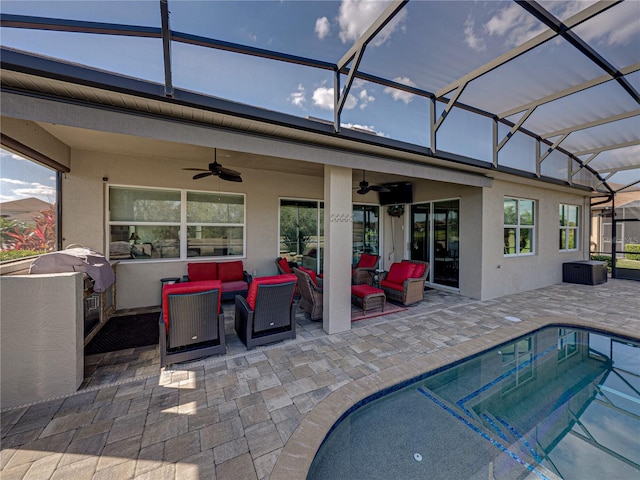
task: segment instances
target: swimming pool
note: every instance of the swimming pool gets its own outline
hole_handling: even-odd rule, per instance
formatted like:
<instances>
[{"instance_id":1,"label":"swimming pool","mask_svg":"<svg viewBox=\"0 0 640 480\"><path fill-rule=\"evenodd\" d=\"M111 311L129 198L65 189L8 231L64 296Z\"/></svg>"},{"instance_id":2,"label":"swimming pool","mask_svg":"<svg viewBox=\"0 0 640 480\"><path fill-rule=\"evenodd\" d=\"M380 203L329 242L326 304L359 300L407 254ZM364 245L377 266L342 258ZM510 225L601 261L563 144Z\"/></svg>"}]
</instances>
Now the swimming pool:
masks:
<instances>
[{"instance_id":1,"label":"swimming pool","mask_svg":"<svg viewBox=\"0 0 640 480\"><path fill-rule=\"evenodd\" d=\"M359 403L336 423L316 455L308 474L308 480L335 479L539 479L640 478L640 343L631 340L611 337L603 333L562 326L545 328L455 365L396 387Z\"/></svg>"}]
</instances>

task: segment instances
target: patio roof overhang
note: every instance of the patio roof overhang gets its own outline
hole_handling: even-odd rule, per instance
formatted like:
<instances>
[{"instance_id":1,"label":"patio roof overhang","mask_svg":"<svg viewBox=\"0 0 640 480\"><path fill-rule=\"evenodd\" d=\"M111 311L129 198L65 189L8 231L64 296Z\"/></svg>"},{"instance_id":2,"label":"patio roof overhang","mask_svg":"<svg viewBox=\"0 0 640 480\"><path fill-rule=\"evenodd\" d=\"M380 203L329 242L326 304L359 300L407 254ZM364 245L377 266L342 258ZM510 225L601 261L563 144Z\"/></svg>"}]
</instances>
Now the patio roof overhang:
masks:
<instances>
[{"instance_id":1,"label":"patio roof overhang","mask_svg":"<svg viewBox=\"0 0 640 480\"><path fill-rule=\"evenodd\" d=\"M337 60L329 61L293 53L259 48L218 38L170 29L170 18L180 18L179 6L160 0L157 26L150 26L31 16L3 13L0 18L4 33L9 29L67 32L98 36L157 39L162 45L163 82L154 82L116 73L2 46L2 91L53 98L213 124L225 124L241 130L331 146L341 150L364 151L410 163L443 166L479 172L502 172L590 190L596 195L614 193L636 188L640 182L640 94L640 30L632 21L626 45L600 48L589 29L622 26L623 18L640 13L637 2L605 1L581 5L574 11L560 15L548 2L499 2L515 9L536 25L514 48L493 51L486 55L492 59L455 77L461 65L440 64L450 82L419 76L421 71L398 62L396 68L408 68L421 82L409 81L371 61L371 45L381 41L410 5L412 14L431 15L441 2L408 2L404 0L388 2ZM261 59L278 64L290 64L329 72L334 78L332 120L317 120L219 98L208 92L176 87L177 61L172 49L181 45ZM346 127L343 114L356 81L392 90L394 94L422 98L430 111L425 130L429 140L423 144ZM461 139L470 132L460 128L471 116L484 118L492 126L490 158L467 154L468 150L442 149L444 132L451 124ZM527 167L516 161L506 161L508 147L519 142L511 157L525 151L519 144L532 145L535 151ZM528 83L514 72L530 63L537 67L548 66ZM426 30L413 46L420 52L438 46ZM565 49L562 59L572 62L563 66L553 51ZM463 121L455 125L453 118L463 116ZM543 57L543 63L537 64L536 57ZM572 68L579 70L578 74L570 74Z\"/></svg>"}]
</instances>

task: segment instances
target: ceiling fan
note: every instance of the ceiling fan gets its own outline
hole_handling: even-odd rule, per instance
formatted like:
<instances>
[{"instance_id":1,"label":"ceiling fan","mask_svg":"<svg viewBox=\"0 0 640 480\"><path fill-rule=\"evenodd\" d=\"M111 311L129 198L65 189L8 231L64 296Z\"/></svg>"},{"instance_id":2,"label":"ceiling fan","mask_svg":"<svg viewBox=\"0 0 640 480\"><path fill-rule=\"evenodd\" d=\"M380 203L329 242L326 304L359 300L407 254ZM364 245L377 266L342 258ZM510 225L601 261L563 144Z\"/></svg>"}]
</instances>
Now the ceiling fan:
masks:
<instances>
[{"instance_id":1,"label":"ceiling fan","mask_svg":"<svg viewBox=\"0 0 640 480\"><path fill-rule=\"evenodd\" d=\"M365 176L365 172L363 169L363 180L359 183L359 187L356 193L363 195L368 193L370 191L380 192L387 193L391 191L388 188L380 185L371 185L366 181Z\"/></svg>"},{"instance_id":2,"label":"ceiling fan","mask_svg":"<svg viewBox=\"0 0 640 480\"><path fill-rule=\"evenodd\" d=\"M193 178L195 180L213 175L218 177L223 180L235 182L242 182L241 173L231 169L226 168L217 162L217 150L214 148L214 162L208 165L208 169L196 168L184 168L181 170L198 171L203 172L194 175Z\"/></svg>"}]
</instances>

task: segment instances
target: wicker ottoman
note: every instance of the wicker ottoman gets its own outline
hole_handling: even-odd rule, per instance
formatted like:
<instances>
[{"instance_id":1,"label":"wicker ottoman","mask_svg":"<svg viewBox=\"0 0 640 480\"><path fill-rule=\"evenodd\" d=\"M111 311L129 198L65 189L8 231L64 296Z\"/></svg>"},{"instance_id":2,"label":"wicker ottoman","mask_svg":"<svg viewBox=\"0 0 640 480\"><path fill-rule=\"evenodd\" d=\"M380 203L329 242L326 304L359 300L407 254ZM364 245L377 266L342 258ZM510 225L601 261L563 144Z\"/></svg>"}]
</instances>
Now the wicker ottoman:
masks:
<instances>
[{"instance_id":1,"label":"wicker ottoman","mask_svg":"<svg viewBox=\"0 0 640 480\"><path fill-rule=\"evenodd\" d=\"M351 288L352 303L362 308L363 313L372 308L376 308L381 307L383 312L386 301L386 297L384 292L382 289L376 288L367 284L362 284L358 285L353 285Z\"/></svg>"}]
</instances>

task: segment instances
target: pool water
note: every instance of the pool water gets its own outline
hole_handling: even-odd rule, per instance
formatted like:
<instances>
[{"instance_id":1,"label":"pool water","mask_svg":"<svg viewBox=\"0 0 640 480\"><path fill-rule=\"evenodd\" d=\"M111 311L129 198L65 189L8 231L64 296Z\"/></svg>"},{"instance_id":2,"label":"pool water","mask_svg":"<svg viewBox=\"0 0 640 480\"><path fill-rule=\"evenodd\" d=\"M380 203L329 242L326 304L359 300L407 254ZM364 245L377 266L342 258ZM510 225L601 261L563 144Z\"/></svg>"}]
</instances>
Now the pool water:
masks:
<instances>
[{"instance_id":1,"label":"pool water","mask_svg":"<svg viewBox=\"0 0 640 480\"><path fill-rule=\"evenodd\" d=\"M358 404L335 425L318 452L308 474L308 480L331 479L447 479L640 479L640 343L626 339L614 338L601 333L565 327L548 327L394 390Z\"/></svg>"}]
</instances>

